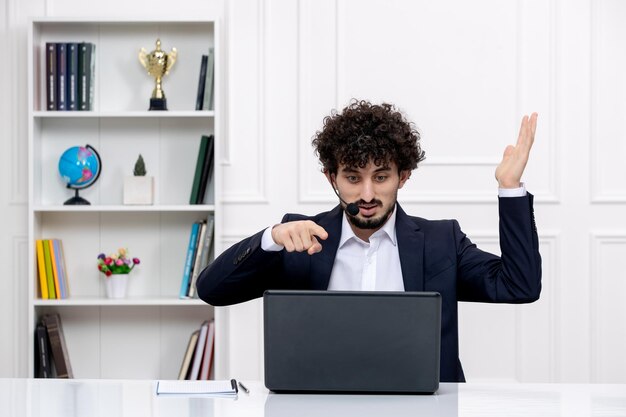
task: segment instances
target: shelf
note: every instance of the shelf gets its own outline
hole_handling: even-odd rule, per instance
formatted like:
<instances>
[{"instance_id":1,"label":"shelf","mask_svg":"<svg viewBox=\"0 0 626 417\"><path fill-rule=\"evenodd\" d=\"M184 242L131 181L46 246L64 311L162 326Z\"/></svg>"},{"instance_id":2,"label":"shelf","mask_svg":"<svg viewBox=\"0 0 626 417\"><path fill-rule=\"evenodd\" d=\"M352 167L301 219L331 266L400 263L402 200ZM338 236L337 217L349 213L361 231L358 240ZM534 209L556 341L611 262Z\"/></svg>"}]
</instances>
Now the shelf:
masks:
<instances>
[{"instance_id":1,"label":"shelf","mask_svg":"<svg viewBox=\"0 0 626 417\"><path fill-rule=\"evenodd\" d=\"M211 307L200 299L181 299L170 297L153 298L135 297L130 297L122 299L112 299L96 297L72 297L67 299L38 299L34 300L34 305L40 307L59 307L82 306L135 306L139 307L144 306L200 306Z\"/></svg>"},{"instance_id":2,"label":"shelf","mask_svg":"<svg viewBox=\"0 0 626 417\"><path fill-rule=\"evenodd\" d=\"M120 212L204 212L215 212L215 205L199 205L168 205L164 206L154 205L147 206L113 205L90 205L82 206L78 205L74 206L58 205L40 205L33 207L33 212Z\"/></svg>"},{"instance_id":3,"label":"shelf","mask_svg":"<svg viewBox=\"0 0 626 417\"><path fill-rule=\"evenodd\" d=\"M137 18L111 17L92 17L88 18L72 17L42 16L44 17L37 17L32 20L34 24L46 24L50 25L57 24L65 26L69 24L91 25L96 24L116 24L114 25L129 24L135 25L140 24L202 24L213 23L213 21L207 21L206 19L194 18L186 18L168 17L164 19L154 17L150 17L138 19Z\"/></svg>"},{"instance_id":4,"label":"shelf","mask_svg":"<svg viewBox=\"0 0 626 417\"><path fill-rule=\"evenodd\" d=\"M216 163L224 137L221 132L221 55L218 22L196 18L186 19L66 18L46 17L33 19L28 37L28 140L29 238L28 326L24 331L30 341L42 314L57 313L61 316L75 378L96 378L172 379L177 377L190 335L206 320L215 319L215 308L198 299L178 299L182 275L189 256L190 229L195 222L212 218L215 222L207 262L221 251L221 164ZM46 111L46 43L87 42L96 44L95 74L92 111ZM96 187L84 193L93 205L67 206L62 203L75 193L65 187L58 174L58 161L65 149L89 142L96 147L104 166ZM170 111L148 111L148 100L155 81L145 73L136 57L140 48L153 49L156 38L163 39L166 52L176 46L181 58L165 82ZM110 299L105 296L102 276L95 267L97 253L108 253L118 247L128 247L142 261L139 270L132 275L128 298ZM39 262L35 248L37 240L48 238L61 240L65 276L71 291L68 299L40 299ZM145 161L148 174L158 180L154 205L124 205L122 179L131 174L139 153ZM194 180L201 139L203 135L214 135L213 172L204 190L206 204L188 205ZM214 49L214 110L195 110L201 56L208 53L210 47ZM216 325L215 375L224 374L222 327ZM28 377L35 377L38 358L34 343L28 343ZM51 273L44 254L44 268ZM60 258L47 257L51 264Z\"/></svg>"},{"instance_id":5,"label":"shelf","mask_svg":"<svg viewBox=\"0 0 626 417\"><path fill-rule=\"evenodd\" d=\"M216 115L214 111L209 111L191 110L189 111L120 111L110 112L88 111L35 111L33 114L35 118L212 118Z\"/></svg>"}]
</instances>

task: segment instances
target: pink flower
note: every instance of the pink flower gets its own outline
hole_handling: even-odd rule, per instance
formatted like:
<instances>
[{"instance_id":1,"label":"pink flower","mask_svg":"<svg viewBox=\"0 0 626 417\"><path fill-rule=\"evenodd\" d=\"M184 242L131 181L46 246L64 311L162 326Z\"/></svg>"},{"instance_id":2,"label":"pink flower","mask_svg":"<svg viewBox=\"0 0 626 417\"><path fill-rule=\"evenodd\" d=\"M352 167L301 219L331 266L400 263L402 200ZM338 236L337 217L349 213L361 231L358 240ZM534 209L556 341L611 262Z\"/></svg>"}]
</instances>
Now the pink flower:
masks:
<instances>
[{"instance_id":1,"label":"pink flower","mask_svg":"<svg viewBox=\"0 0 626 417\"><path fill-rule=\"evenodd\" d=\"M111 257L106 257L104 261L104 262L106 265L110 265L114 262L113 261Z\"/></svg>"},{"instance_id":2,"label":"pink flower","mask_svg":"<svg viewBox=\"0 0 626 417\"><path fill-rule=\"evenodd\" d=\"M139 258L133 258L133 263L136 265L140 264L140 262Z\"/></svg>"},{"instance_id":3,"label":"pink flower","mask_svg":"<svg viewBox=\"0 0 626 417\"><path fill-rule=\"evenodd\" d=\"M118 266L122 266L124 263L125 262L121 259L116 259L118 260L114 263Z\"/></svg>"}]
</instances>

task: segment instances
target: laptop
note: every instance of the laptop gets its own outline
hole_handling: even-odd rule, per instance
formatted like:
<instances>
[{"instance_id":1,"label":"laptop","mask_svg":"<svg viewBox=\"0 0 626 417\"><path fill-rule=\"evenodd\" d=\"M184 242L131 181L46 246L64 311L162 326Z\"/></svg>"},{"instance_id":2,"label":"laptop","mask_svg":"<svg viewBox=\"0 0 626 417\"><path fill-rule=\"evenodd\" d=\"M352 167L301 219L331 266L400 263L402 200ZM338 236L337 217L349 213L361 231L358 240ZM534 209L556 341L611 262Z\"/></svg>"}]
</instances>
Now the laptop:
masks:
<instances>
[{"instance_id":1,"label":"laptop","mask_svg":"<svg viewBox=\"0 0 626 417\"><path fill-rule=\"evenodd\" d=\"M435 292L382 292L336 291L268 290L264 293L264 348L265 386L273 392L326 393L435 393L439 387L441 310L441 295Z\"/></svg>"}]
</instances>

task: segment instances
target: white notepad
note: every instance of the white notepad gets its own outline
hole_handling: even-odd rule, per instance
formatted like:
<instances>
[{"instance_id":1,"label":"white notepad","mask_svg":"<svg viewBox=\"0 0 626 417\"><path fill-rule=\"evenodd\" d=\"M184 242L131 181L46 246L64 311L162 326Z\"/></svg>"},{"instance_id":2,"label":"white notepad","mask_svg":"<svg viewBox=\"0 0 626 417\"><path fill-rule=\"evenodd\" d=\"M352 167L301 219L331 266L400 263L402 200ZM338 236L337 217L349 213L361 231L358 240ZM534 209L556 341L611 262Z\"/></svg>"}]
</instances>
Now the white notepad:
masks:
<instances>
[{"instance_id":1,"label":"white notepad","mask_svg":"<svg viewBox=\"0 0 626 417\"><path fill-rule=\"evenodd\" d=\"M231 380L165 380L157 382L156 395L203 395L233 397L237 395L237 382L233 379Z\"/></svg>"}]
</instances>

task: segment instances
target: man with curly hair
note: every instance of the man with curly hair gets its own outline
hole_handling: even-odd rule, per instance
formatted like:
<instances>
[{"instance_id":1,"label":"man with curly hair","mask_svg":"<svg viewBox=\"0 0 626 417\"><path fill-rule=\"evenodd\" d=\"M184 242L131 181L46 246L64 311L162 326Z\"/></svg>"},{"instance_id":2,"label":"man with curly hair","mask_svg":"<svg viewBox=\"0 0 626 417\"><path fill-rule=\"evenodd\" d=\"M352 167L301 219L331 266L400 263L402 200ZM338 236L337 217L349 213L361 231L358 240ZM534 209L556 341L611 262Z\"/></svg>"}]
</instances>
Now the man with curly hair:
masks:
<instances>
[{"instance_id":1,"label":"man with curly hair","mask_svg":"<svg viewBox=\"0 0 626 417\"><path fill-rule=\"evenodd\" d=\"M365 101L354 101L340 113L336 112L325 118L323 129L314 136L313 143L325 175L341 202L331 211L311 216L287 213L280 224L267 228L228 249L200 274L197 284L199 297L212 305L228 305L260 297L266 289L360 290L385 291L436 291L442 295L442 314L440 380L445 383L466 381L458 355L458 330L457 301L508 303L528 303L538 299L541 289L541 262L533 211L533 196L526 191L521 179L534 139L538 114L523 117L516 145L507 147L495 173L499 186L500 239L502 257L481 251L462 232L456 220L433 221L407 215L397 201L397 193L410 177L411 173L424 158L419 134L394 106L387 104L376 105Z\"/></svg>"}]
</instances>

